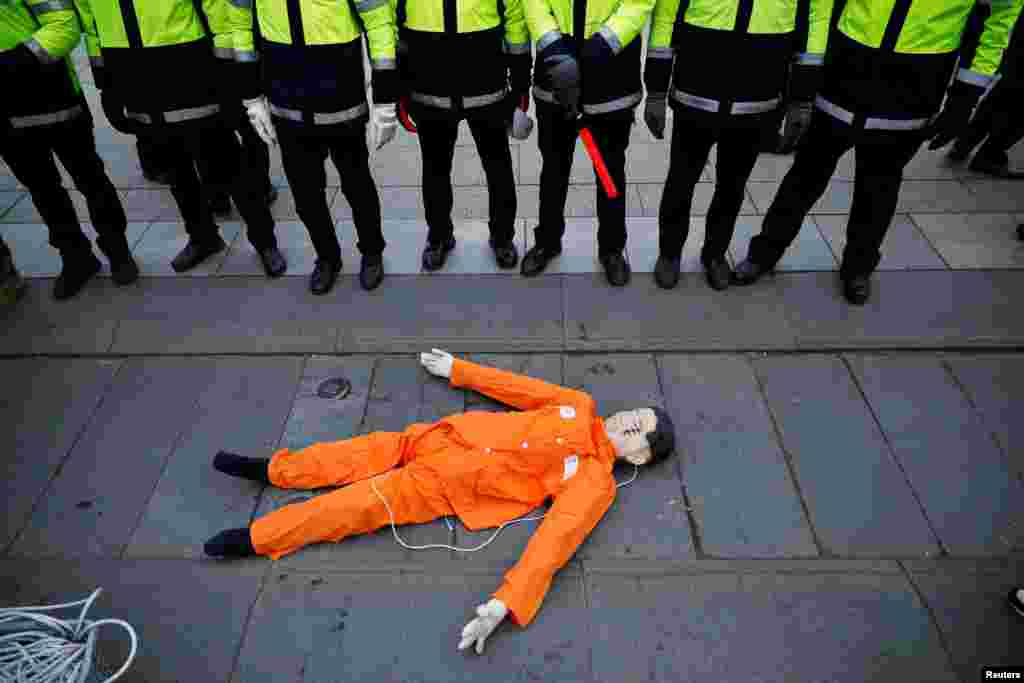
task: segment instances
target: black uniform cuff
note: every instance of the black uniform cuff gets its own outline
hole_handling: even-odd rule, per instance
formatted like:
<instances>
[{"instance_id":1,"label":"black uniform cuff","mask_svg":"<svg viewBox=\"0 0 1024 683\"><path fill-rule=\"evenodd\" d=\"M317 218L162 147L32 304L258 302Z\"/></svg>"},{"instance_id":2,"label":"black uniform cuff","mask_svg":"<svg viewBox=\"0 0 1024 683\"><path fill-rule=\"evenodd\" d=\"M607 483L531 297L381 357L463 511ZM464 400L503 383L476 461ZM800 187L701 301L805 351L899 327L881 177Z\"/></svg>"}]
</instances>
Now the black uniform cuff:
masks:
<instances>
[{"instance_id":1,"label":"black uniform cuff","mask_svg":"<svg viewBox=\"0 0 1024 683\"><path fill-rule=\"evenodd\" d=\"M373 99L375 104L389 104L397 102L402 91L403 82L397 69L376 69L372 71L371 81L373 92Z\"/></svg>"},{"instance_id":2,"label":"black uniform cuff","mask_svg":"<svg viewBox=\"0 0 1024 683\"><path fill-rule=\"evenodd\" d=\"M823 80L823 68L819 65L793 64L790 72L789 97L790 101L813 101L821 87Z\"/></svg>"},{"instance_id":3,"label":"black uniform cuff","mask_svg":"<svg viewBox=\"0 0 1024 683\"><path fill-rule=\"evenodd\" d=\"M644 82L645 88L648 94L662 94L667 93L671 80L673 64L673 58L665 59L648 57L644 71Z\"/></svg>"}]
</instances>

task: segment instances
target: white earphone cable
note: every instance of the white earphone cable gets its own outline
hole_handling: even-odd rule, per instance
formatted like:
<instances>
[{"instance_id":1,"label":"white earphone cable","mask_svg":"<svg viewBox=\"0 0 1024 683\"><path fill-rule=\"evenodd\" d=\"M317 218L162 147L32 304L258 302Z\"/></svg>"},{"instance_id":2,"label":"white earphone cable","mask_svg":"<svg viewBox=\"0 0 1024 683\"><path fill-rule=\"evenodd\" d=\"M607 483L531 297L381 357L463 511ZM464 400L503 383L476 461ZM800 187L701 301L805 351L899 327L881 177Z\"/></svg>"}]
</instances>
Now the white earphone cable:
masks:
<instances>
[{"instance_id":1,"label":"white earphone cable","mask_svg":"<svg viewBox=\"0 0 1024 683\"><path fill-rule=\"evenodd\" d=\"M542 520L546 515L535 516L518 518L501 524L486 541L477 546L470 548L462 548L446 544L435 544L411 545L405 542L398 533L394 515L386 499L377 488L375 484L376 477L370 480L371 488L384 505L389 515L391 529L396 542L405 549L412 550L444 549L459 552L467 553L479 551L491 544L506 527L525 522ZM634 464L634 471L632 477L626 481L616 483L616 489L621 488L630 484L637 479L639 466ZM447 516L444 516L445 522L451 532L453 527ZM388 477L390 472L378 476Z\"/></svg>"}]
</instances>

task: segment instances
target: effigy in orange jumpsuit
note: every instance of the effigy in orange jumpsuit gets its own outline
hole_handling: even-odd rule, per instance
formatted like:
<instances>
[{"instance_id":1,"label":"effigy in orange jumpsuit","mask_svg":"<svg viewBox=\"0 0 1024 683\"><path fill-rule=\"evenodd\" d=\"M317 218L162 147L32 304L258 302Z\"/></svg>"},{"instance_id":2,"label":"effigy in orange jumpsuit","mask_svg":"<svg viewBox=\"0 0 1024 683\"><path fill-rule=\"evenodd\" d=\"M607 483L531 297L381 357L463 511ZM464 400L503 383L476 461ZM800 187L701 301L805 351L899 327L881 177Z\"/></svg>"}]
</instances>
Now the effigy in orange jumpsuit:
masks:
<instances>
[{"instance_id":1,"label":"effigy in orange jumpsuit","mask_svg":"<svg viewBox=\"0 0 1024 683\"><path fill-rule=\"evenodd\" d=\"M617 492L612 470L616 455L591 395L505 371L455 359L450 380L453 386L473 389L522 411L509 413L471 412L448 417L432 424L412 424L402 433L379 432L337 442L316 444L296 452L284 449L275 453L269 464L269 480L274 486L295 489L348 486L302 503L289 505L253 521L250 531L254 551L277 559L313 542L337 541L389 525L392 519L370 481L387 501L397 525L428 522L445 515L456 514L470 531L494 527L530 512L550 497L555 501L518 562L508 573L494 597L506 604L515 623L524 626L533 620L557 571L564 566L611 505Z\"/></svg>"}]
</instances>

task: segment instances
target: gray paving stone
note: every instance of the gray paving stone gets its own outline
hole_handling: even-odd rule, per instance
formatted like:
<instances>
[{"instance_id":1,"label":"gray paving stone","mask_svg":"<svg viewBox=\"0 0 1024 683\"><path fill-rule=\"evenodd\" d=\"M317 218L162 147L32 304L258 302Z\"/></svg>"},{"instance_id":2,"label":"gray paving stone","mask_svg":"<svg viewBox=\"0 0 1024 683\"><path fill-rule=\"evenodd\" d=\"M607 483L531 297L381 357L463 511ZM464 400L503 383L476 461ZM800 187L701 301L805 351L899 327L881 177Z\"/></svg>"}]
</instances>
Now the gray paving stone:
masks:
<instances>
[{"instance_id":1,"label":"gray paving stone","mask_svg":"<svg viewBox=\"0 0 1024 683\"><path fill-rule=\"evenodd\" d=\"M603 272L603 266L599 263L597 236L598 227L594 218L568 218L565 222L565 231L562 238L562 253L550 262L544 272L549 275L569 273L584 273ZM535 239L535 233L532 225L523 231L527 250L533 246ZM628 261L630 248L627 244L626 255Z\"/></svg>"},{"instance_id":2,"label":"gray paving stone","mask_svg":"<svg viewBox=\"0 0 1024 683\"><path fill-rule=\"evenodd\" d=\"M7 224L0 233L14 255L17 267L24 277L55 277L60 273L62 266L61 254L49 244L48 229L44 223L32 223L28 224ZM126 237L130 245L134 246L149 227L148 222L132 222L127 225ZM97 249L93 249L102 264L102 276L109 276L109 263ZM95 241L97 234L91 223L82 223L82 228L89 239Z\"/></svg>"},{"instance_id":3,"label":"gray paving stone","mask_svg":"<svg viewBox=\"0 0 1024 683\"><path fill-rule=\"evenodd\" d=\"M906 562L913 581L930 607L951 651L954 665L963 681L981 680L978 673L983 666L1020 666L1020 644L1024 639L1024 622L1007 606L1006 597L1012 588L1019 587L1024 573L1024 563L1017 559L1006 562L946 560L934 562Z\"/></svg>"},{"instance_id":4,"label":"gray paving stone","mask_svg":"<svg viewBox=\"0 0 1024 683\"><path fill-rule=\"evenodd\" d=\"M113 618L127 620L139 634L138 656L122 680L158 683L179 683L183 681L227 681L231 674L251 608L257 598L266 564L253 562L201 563L176 560L117 561L95 560L75 561L0 560L0 602L6 606L52 604L85 598L98 587L105 589L88 614L88 619ZM118 627L101 627L98 632L100 662L113 672L128 656L128 636ZM69 610L64 616L73 617L79 613Z\"/></svg>"},{"instance_id":5,"label":"gray paving stone","mask_svg":"<svg viewBox=\"0 0 1024 683\"><path fill-rule=\"evenodd\" d=\"M845 214L849 212L852 201L853 182L834 180L829 183L824 194L812 208L810 214ZM778 191L780 182L752 182L747 184L747 192L757 213L763 215L767 212Z\"/></svg>"},{"instance_id":6,"label":"gray paving stone","mask_svg":"<svg viewBox=\"0 0 1024 683\"><path fill-rule=\"evenodd\" d=\"M593 218L597 216L596 207L596 198L597 186L593 184L575 184L569 186L564 214L565 218ZM540 190L539 185L526 185L522 184L518 187L517 216L528 219L528 227L532 228L537 221L539 214ZM640 186L628 182L624 191L626 198L626 216L640 216L644 215L642 202L637 190Z\"/></svg>"},{"instance_id":7,"label":"gray paving stone","mask_svg":"<svg viewBox=\"0 0 1024 683\"><path fill-rule=\"evenodd\" d=\"M904 469L945 549L952 555L999 555L1024 548L1024 492L1010 465L943 366L933 358L855 356L850 362L896 456Z\"/></svg>"},{"instance_id":8,"label":"gray paving stone","mask_svg":"<svg viewBox=\"0 0 1024 683\"><path fill-rule=\"evenodd\" d=\"M837 269L837 262L831 250L819 231L814 218L808 217L804 222L798 235L777 265L778 271L832 271ZM738 262L746 258L751 238L761 231L762 219L757 217L740 217L737 221L735 232L730 247L730 251L733 262Z\"/></svg>"},{"instance_id":9,"label":"gray paving stone","mask_svg":"<svg viewBox=\"0 0 1024 683\"><path fill-rule=\"evenodd\" d=\"M967 211L992 212L1024 211L1024 199L1021 195L1020 188L1020 181L1010 180L997 180L989 178L969 179L962 183L968 190L973 203L965 202L963 207L955 210L962 212Z\"/></svg>"},{"instance_id":10,"label":"gray paving stone","mask_svg":"<svg viewBox=\"0 0 1024 683\"><path fill-rule=\"evenodd\" d=\"M780 155L765 153L759 154L759 156L749 179L750 181L759 182L773 182L780 183L792 166L794 159L794 155Z\"/></svg>"},{"instance_id":11,"label":"gray paving stone","mask_svg":"<svg viewBox=\"0 0 1024 683\"><path fill-rule=\"evenodd\" d=\"M418 144L411 146L389 145L384 148L375 152L371 158L371 167L378 187L402 186L419 188L422 180L422 158ZM330 184L338 185L340 181L337 176L335 170L334 181Z\"/></svg>"},{"instance_id":12,"label":"gray paving stone","mask_svg":"<svg viewBox=\"0 0 1024 683\"><path fill-rule=\"evenodd\" d=\"M0 497L3 501L3 513L0 517L0 549L6 548L28 520L34 506L93 414L113 379L118 367L118 361L75 359L21 359L0 361L0 374L8 388L18 387L18 391L6 391L0 401L0 441L6 454L3 481L0 485Z\"/></svg>"},{"instance_id":13,"label":"gray paving stone","mask_svg":"<svg viewBox=\"0 0 1024 683\"><path fill-rule=\"evenodd\" d=\"M380 199L383 219L405 220L422 218L424 214L421 198L421 190L417 187L379 187L378 192ZM342 193L338 192L332 204L332 214L336 220L352 220L352 212L349 204Z\"/></svg>"},{"instance_id":14,"label":"gray paving stone","mask_svg":"<svg viewBox=\"0 0 1024 683\"><path fill-rule=\"evenodd\" d=\"M380 289L347 302L342 319L359 322L344 327L338 341L340 351L417 352L435 346L453 351L466 350L540 351L561 349L562 339L561 282L555 278L526 279L506 276L460 276L457 280L443 276L410 278L390 278ZM515 300L530 316L511 315L498 304Z\"/></svg>"},{"instance_id":15,"label":"gray paving stone","mask_svg":"<svg viewBox=\"0 0 1024 683\"><path fill-rule=\"evenodd\" d=\"M982 209L982 202L972 195L962 183L955 181L927 181L905 180L901 187L897 211L905 213L913 212L932 213L977 211Z\"/></svg>"},{"instance_id":16,"label":"gray paving stone","mask_svg":"<svg viewBox=\"0 0 1024 683\"><path fill-rule=\"evenodd\" d=\"M232 247L243 230L243 224L236 222L220 223L220 235L229 247L211 256L202 263L186 273L178 273L171 267L171 261L188 243L188 236L183 222L154 222L149 227L134 249L134 255L143 276L207 277L217 274L223 265ZM243 236L242 241L247 244Z\"/></svg>"},{"instance_id":17,"label":"gray paving stone","mask_svg":"<svg viewBox=\"0 0 1024 683\"><path fill-rule=\"evenodd\" d=\"M958 355L945 359L947 363L980 415L989 432L995 436L1004 453L1009 456L1011 465L1015 468L1018 478L1024 477L1024 424L1019 418L1024 410L1024 358L1013 356L978 356L974 357Z\"/></svg>"},{"instance_id":18,"label":"gray paving stone","mask_svg":"<svg viewBox=\"0 0 1024 683\"><path fill-rule=\"evenodd\" d=\"M1021 222L1020 217L1012 214L915 214L912 218L949 266L955 269L1024 268L1024 244L1016 238L1016 226Z\"/></svg>"},{"instance_id":19,"label":"gray paving stone","mask_svg":"<svg viewBox=\"0 0 1024 683\"><path fill-rule=\"evenodd\" d=\"M882 257L878 270L946 269L946 264L907 214L898 214L894 219L887 233L882 248ZM847 216L838 216L816 215L813 220L818 224L820 232L828 242L837 261L841 262L846 243Z\"/></svg>"},{"instance_id":20,"label":"gray paving stone","mask_svg":"<svg viewBox=\"0 0 1024 683\"><path fill-rule=\"evenodd\" d=\"M312 415L304 418L307 429L301 434L291 424L294 418L290 419L285 439L298 441L294 449L320 440L333 441L356 435L348 429L357 418L358 433L381 431L400 432L414 422L431 422L464 409L464 393L430 377L420 366L417 358L407 357L375 359L371 376L365 361L348 362L354 392L341 406L324 408L314 405ZM450 551L440 550L412 552L396 544L390 526L371 534L349 538L341 542L312 545L280 561L279 566L306 571L318 571L324 568L352 568L423 562L446 562ZM399 532L404 542L414 545L433 543L451 544L452 535L441 519L427 524L402 527ZM296 498L296 492L269 489L260 504L260 516ZM305 397L306 392L316 391L308 370L296 406L319 400ZM311 422L323 410L329 410L323 421ZM326 425L338 425L332 434L324 434ZM318 438L309 438L309 430Z\"/></svg>"},{"instance_id":21,"label":"gray paving stone","mask_svg":"<svg viewBox=\"0 0 1024 683\"><path fill-rule=\"evenodd\" d=\"M214 453L224 450L254 457L269 457L276 449L290 411L295 388L300 378L302 358L226 358L205 361L205 377L195 388L197 409L195 422L185 426L125 553L126 557L203 557L201 544L220 530L248 526L262 487L258 483L226 476L211 467Z\"/></svg>"},{"instance_id":22,"label":"gray paving stone","mask_svg":"<svg viewBox=\"0 0 1024 683\"><path fill-rule=\"evenodd\" d=\"M556 579L543 607L530 627L523 630L506 621L488 640L484 656L456 651L463 627L472 617L476 605L486 602L500 578L491 574L370 574L274 575L257 602L241 653L234 683L291 680L320 681L338 680L339 671L348 680L400 681L492 681L544 680L563 681L589 679L589 644L574 632L585 616L580 575L565 571Z\"/></svg>"},{"instance_id":23,"label":"gray paving stone","mask_svg":"<svg viewBox=\"0 0 1024 683\"><path fill-rule=\"evenodd\" d=\"M862 307L851 306L843 300L836 275L829 273L794 274L775 278L776 285L786 300L786 309L799 348L819 350L837 348L930 348L955 346L1018 346L1024 338L1024 326L1019 315L1024 277L1016 271L900 271L875 273L871 299Z\"/></svg>"},{"instance_id":24,"label":"gray paving stone","mask_svg":"<svg viewBox=\"0 0 1024 683\"><path fill-rule=\"evenodd\" d=\"M664 186L663 181L656 184L641 184L636 186L641 198L644 216L658 217L660 209L660 204ZM701 182L696 185L691 212L691 216L705 216L710 206L714 191L714 183ZM753 215L757 213L756 208L747 196L741 205L740 215Z\"/></svg>"},{"instance_id":25,"label":"gray paving stone","mask_svg":"<svg viewBox=\"0 0 1024 683\"><path fill-rule=\"evenodd\" d=\"M629 238L627 245L628 258L634 273L653 273L660 250L658 219L653 217L635 218L626 219ZM703 268L700 258L705 236L705 218L691 217L688 235L682 251L681 271L687 273L703 273Z\"/></svg>"},{"instance_id":26,"label":"gray paving stone","mask_svg":"<svg viewBox=\"0 0 1024 683\"><path fill-rule=\"evenodd\" d=\"M685 275L676 290L666 291L657 287L652 278L638 277L626 288L613 288L604 283L604 275L565 276L565 309L566 343L569 350L662 350L677 351L791 348L794 338L786 310L790 304L783 297L782 277L767 281L761 286L724 293L714 292L704 285L702 275ZM671 301L679 301L678 310L685 311L684 315L666 316L667 311L677 310Z\"/></svg>"},{"instance_id":27,"label":"gray paving stone","mask_svg":"<svg viewBox=\"0 0 1024 683\"><path fill-rule=\"evenodd\" d=\"M6 193L0 197L4 197L8 192L12 192L19 188L19 184L17 180L10 171L6 164L0 165L0 192ZM8 198L0 199L1 212L7 209L9 205L5 204Z\"/></svg>"},{"instance_id":28,"label":"gray paving stone","mask_svg":"<svg viewBox=\"0 0 1024 683\"><path fill-rule=\"evenodd\" d=\"M0 197L0 223L42 223L42 219L28 193L16 192L1 192ZM78 218L82 221L90 220L85 199L81 193L75 190L68 190ZM140 219L133 215L129 215L129 221Z\"/></svg>"},{"instance_id":29,"label":"gray paving stone","mask_svg":"<svg viewBox=\"0 0 1024 683\"><path fill-rule=\"evenodd\" d=\"M424 220L398 220L384 219L382 223L382 230L387 244L383 256L386 275L399 275L420 274L422 270L422 251L425 245L428 227ZM341 221L335 225L341 245L343 263L350 273L357 272L361 262L361 254L357 248L358 239L354 224L350 221ZM460 234L460 224L456 224L456 237Z\"/></svg>"},{"instance_id":30,"label":"gray paving stone","mask_svg":"<svg viewBox=\"0 0 1024 683\"><path fill-rule=\"evenodd\" d=\"M817 552L771 421L749 362L741 356L697 356L665 355L657 359L669 411L676 428L677 452L694 519L699 529L702 551L713 557L788 557L815 556Z\"/></svg>"},{"instance_id":31,"label":"gray paving stone","mask_svg":"<svg viewBox=\"0 0 1024 683\"><path fill-rule=\"evenodd\" d=\"M626 176L628 183L664 183L668 173L670 157L670 144L663 142L656 142L652 144L638 143L631 144L627 151Z\"/></svg>"},{"instance_id":32,"label":"gray paving stone","mask_svg":"<svg viewBox=\"0 0 1024 683\"><path fill-rule=\"evenodd\" d=\"M160 220L167 221L181 220L181 216L176 203L169 189L164 188L160 189L132 189L122 192L122 201L128 220L137 221L156 221Z\"/></svg>"},{"instance_id":33,"label":"gray paving stone","mask_svg":"<svg viewBox=\"0 0 1024 683\"><path fill-rule=\"evenodd\" d=\"M110 349L118 321L130 304L130 300L123 290L116 288L109 279L97 279L89 283L72 301L54 301L51 295L53 280L29 280L27 292L19 304L5 313L4 319L5 331L0 337L0 355L21 354L69 353L76 354L105 353Z\"/></svg>"},{"instance_id":34,"label":"gray paving stone","mask_svg":"<svg viewBox=\"0 0 1024 683\"><path fill-rule=\"evenodd\" d=\"M520 168L518 181L519 185L539 185L542 166L542 159L538 145L534 141L533 144L520 145ZM592 164L582 144L578 142L574 151L573 162L570 175L570 184L595 184L595 178ZM627 167L627 181L632 183L633 179ZM632 149L627 155L627 160L632 153Z\"/></svg>"},{"instance_id":35,"label":"gray paving stone","mask_svg":"<svg viewBox=\"0 0 1024 683\"><path fill-rule=\"evenodd\" d=\"M325 352L333 350L341 320L337 306L346 306L347 302L309 295L306 277L286 277L276 280L261 278L166 278L142 280L141 284L122 296L130 301L119 323L113 351L121 353L238 353ZM338 284L344 290L348 285L344 281Z\"/></svg>"},{"instance_id":36,"label":"gray paving stone","mask_svg":"<svg viewBox=\"0 0 1024 683\"><path fill-rule=\"evenodd\" d=\"M309 275L315 267L316 255L304 225L298 221L280 221L276 223L275 230L278 246L287 261L289 275ZM222 234L226 239L228 226L235 226L235 238L231 242L230 249L218 254L220 263L215 273L222 275L240 275L261 276L265 272L256 250L244 236L238 239L242 225L236 224L222 224Z\"/></svg>"},{"instance_id":37,"label":"gray paving stone","mask_svg":"<svg viewBox=\"0 0 1024 683\"><path fill-rule=\"evenodd\" d=\"M589 576L587 585L590 604L588 632L592 640L616 645L593 649L593 663L596 680L706 681L795 680L861 681L876 680L955 681L938 638L915 594L902 576L843 574L716 574L642 578Z\"/></svg>"},{"instance_id":38,"label":"gray paving stone","mask_svg":"<svg viewBox=\"0 0 1024 683\"><path fill-rule=\"evenodd\" d=\"M757 359L754 363L785 448L819 539L825 551L842 556L874 557L929 556L938 553L939 547L925 517L861 395L841 359L830 356L783 356Z\"/></svg>"},{"instance_id":39,"label":"gray paving stone","mask_svg":"<svg viewBox=\"0 0 1024 683\"><path fill-rule=\"evenodd\" d=\"M278 198L271 208L272 217L276 220L287 221L294 221L298 220L298 215L295 204L294 196L291 189L280 188ZM336 197L339 193L337 188L328 186L325 191L325 197L328 207L333 205Z\"/></svg>"},{"instance_id":40,"label":"gray paving stone","mask_svg":"<svg viewBox=\"0 0 1024 683\"><path fill-rule=\"evenodd\" d=\"M503 270L497 266L492 249L489 242L490 232L487 222L482 220L461 221L455 226L457 246L449 255L447 262L442 272L449 274L496 274L507 273L513 276L518 276L517 269ZM420 234L417 241L401 245L411 251L415 250L418 258L421 253L426 236L426 225ZM523 246L522 223L517 221L517 234L514 239L521 258Z\"/></svg>"},{"instance_id":41,"label":"gray paving stone","mask_svg":"<svg viewBox=\"0 0 1024 683\"><path fill-rule=\"evenodd\" d=\"M212 362L192 359L147 359L126 361L60 472L47 489L25 529L12 548L14 555L36 557L119 556L138 523L169 457L185 430L193 423L196 416L196 394Z\"/></svg>"},{"instance_id":42,"label":"gray paving stone","mask_svg":"<svg viewBox=\"0 0 1024 683\"><path fill-rule=\"evenodd\" d=\"M486 177L479 154L474 144L470 146L456 146L454 155L452 173L452 186L486 186ZM510 146L511 157L514 177L518 177L519 157L517 146ZM420 175L416 176L413 182L408 184L420 185L422 171L419 171ZM395 164L390 164L387 171L390 175L393 171ZM410 163L403 159L402 164Z\"/></svg>"}]
</instances>

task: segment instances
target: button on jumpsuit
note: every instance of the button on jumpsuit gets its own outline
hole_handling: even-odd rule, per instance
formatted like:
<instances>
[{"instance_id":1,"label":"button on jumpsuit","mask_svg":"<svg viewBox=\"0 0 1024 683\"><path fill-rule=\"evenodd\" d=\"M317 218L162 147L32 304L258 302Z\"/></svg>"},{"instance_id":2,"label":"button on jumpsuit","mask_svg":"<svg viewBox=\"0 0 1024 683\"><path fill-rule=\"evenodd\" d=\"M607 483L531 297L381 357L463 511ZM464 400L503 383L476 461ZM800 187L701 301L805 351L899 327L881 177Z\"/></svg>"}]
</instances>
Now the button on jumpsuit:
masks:
<instances>
[{"instance_id":1,"label":"button on jumpsuit","mask_svg":"<svg viewBox=\"0 0 1024 683\"><path fill-rule=\"evenodd\" d=\"M289 505L256 520L250 530L256 552L277 559L313 542L335 541L376 530L391 523L388 511L371 486L371 480L390 507L396 524L423 523L455 513L470 531L493 527L526 514L551 497L555 501L518 562L506 575L495 597L506 604L514 621L524 627L534 618L554 577L608 510L617 492L612 470L616 458L601 417L595 415L595 402L588 394L508 372L455 359L450 380L453 386L470 388L521 410L513 413L472 412L449 417L432 424L412 424L402 433L378 432L338 442L316 444L294 453L284 448L273 455L268 471L272 485L293 490L348 485L303 503Z\"/></svg>"}]
</instances>

